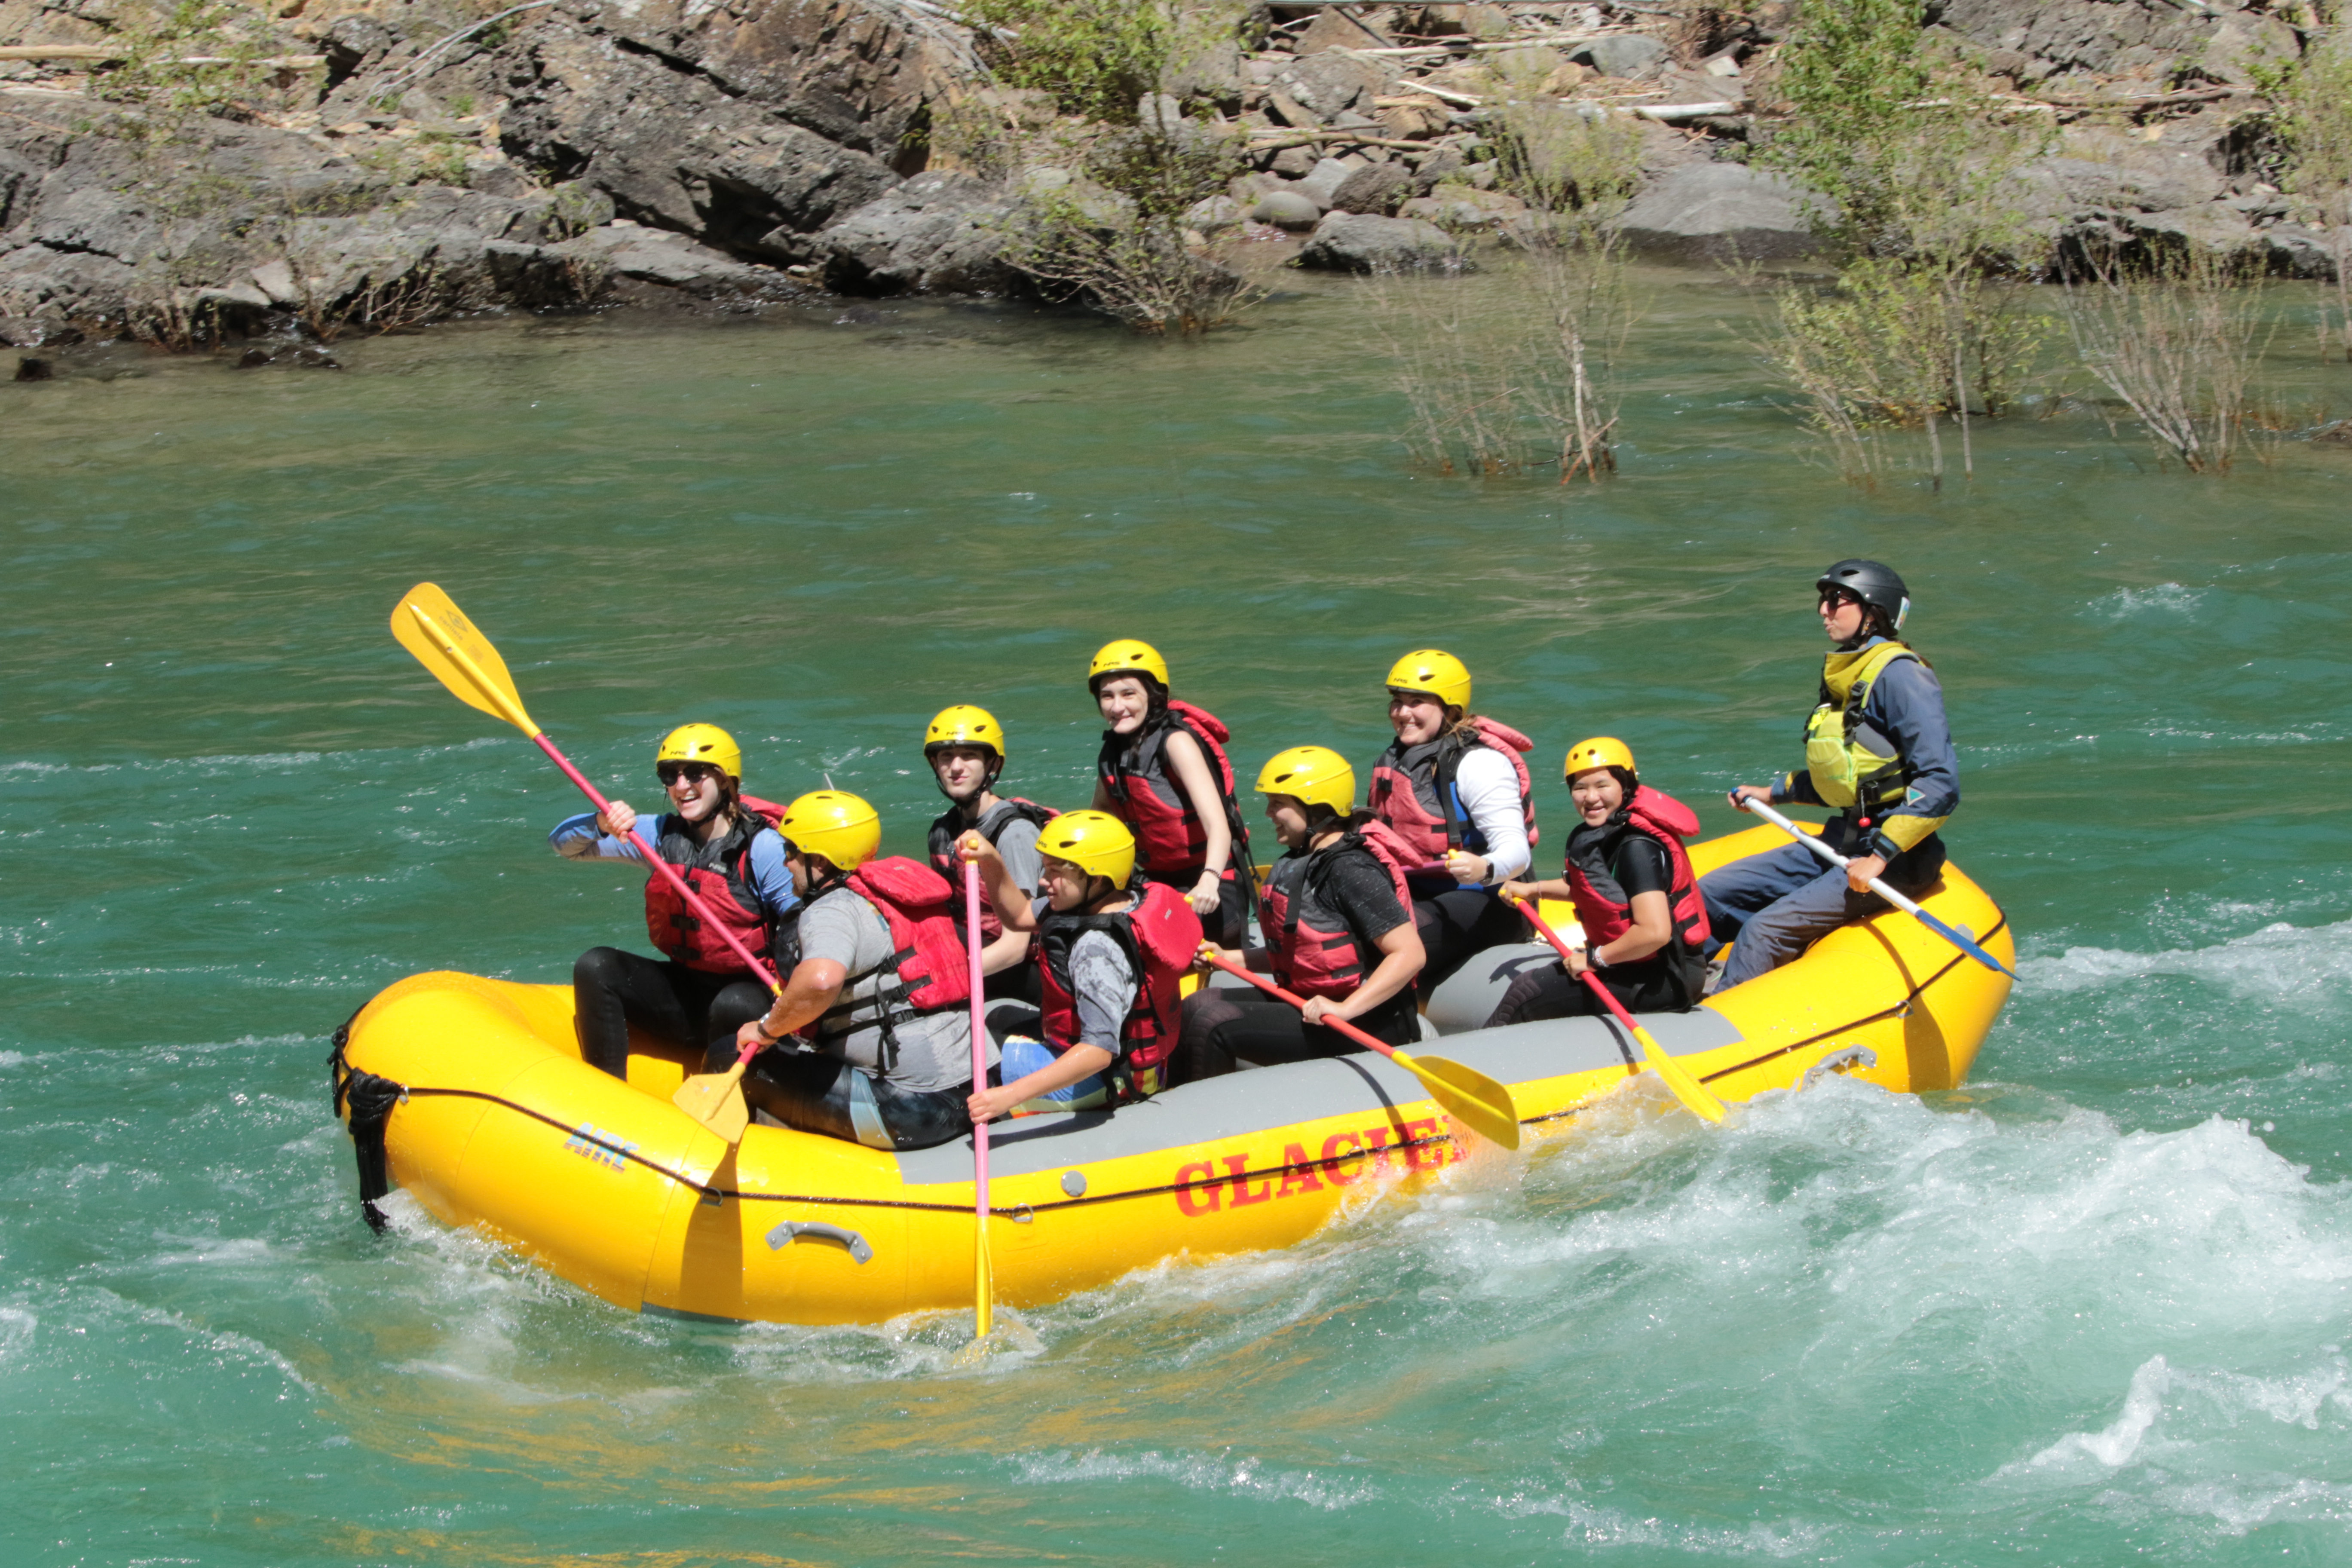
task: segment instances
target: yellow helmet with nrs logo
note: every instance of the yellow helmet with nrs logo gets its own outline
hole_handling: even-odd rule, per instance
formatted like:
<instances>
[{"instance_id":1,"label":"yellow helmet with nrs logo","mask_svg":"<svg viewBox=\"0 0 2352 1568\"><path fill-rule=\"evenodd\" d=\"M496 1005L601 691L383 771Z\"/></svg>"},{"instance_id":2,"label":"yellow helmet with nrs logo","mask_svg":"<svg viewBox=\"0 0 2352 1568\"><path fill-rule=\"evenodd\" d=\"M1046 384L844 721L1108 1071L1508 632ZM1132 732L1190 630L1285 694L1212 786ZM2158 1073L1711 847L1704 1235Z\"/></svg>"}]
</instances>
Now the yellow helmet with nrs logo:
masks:
<instances>
[{"instance_id":1,"label":"yellow helmet with nrs logo","mask_svg":"<svg viewBox=\"0 0 2352 1568\"><path fill-rule=\"evenodd\" d=\"M1136 843L1130 828L1118 817L1099 810L1083 809L1062 813L1042 826L1035 846L1040 856L1073 863L1087 874L1108 879L1115 886L1125 887L1131 879L1136 858Z\"/></svg>"},{"instance_id":2,"label":"yellow helmet with nrs logo","mask_svg":"<svg viewBox=\"0 0 2352 1568\"><path fill-rule=\"evenodd\" d=\"M1613 737L1595 737L1580 742L1570 748L1564 762L1564 777L1571 781L1579 773L1597 768L1619 768L1630 774L1638 774L1633 754L1624 742Z\"/></svg>"},{"instance_id":3,"label":"yellow helmet with nrs logo","mask_svg":"<svg viewBox=\"0 0 2352 1568\"><path fill-rule=\"evenodd\" d=\"M1444 705L1468 710L1472 696L1472 677L1465 664L1451 654L1438 649L1418 649L1404 655L1390 669L1385 683L1390 691L1430 695Z\"/></svg>"},{"instance_id":4,"label":"yellow helmet with nrs logo","mask_svg":"<svg viewBox=\"0 0 2352 1568\"><path fill-rule=\"evenodd\" d=\"M741 758L739 745L728 731L711 723L693 722L677 728L665 738L656 750L656 765L667 763L698 763L714 766L739 782L741 776Z\"/></svg>"},{"instance_id":5,"label":"yellow helmet with nrs logo","mask_svg":"<svg viewBox=\"0 0 2352 1568\"><path fill-rule=\"evenodd\" d=\"M1289 795L1311 805L1323 805L1336 815L1345 816L1351 811L1354 800L1355 780L1351 766L1338 752L1320 746L1301 745L1278 752L1264 765L1255 785L1261 794Z\"/></svg>"},{"instance_id":6,"label":"yellow helmet with nrs logo","mask_svg":"<svg viewBox=\"0 0 2352 1568\"><path fill-rule=\"evenodd\" d=\"M1103 646L1095 655L1090 664L1087 679L1090 689L1097 689L1100 680L1108 676L1132 674L1150 677L1164 691L1171 684L1169 667L1160 653L1150 645L1137 639L1116 639Z\"/></svg>"},{"instance_id":7,"label":"yellow helmet with nrs logo","mask_svg":"<svg viewBox=\"0 0 2352 1568\"><path fill-rule=\"evenodd\" d=\"M853 870L875 856L880 846L881 831L877 811L863 798L844 791L820 790L803 795L788 805L776 829L799 853L819 855L841 871Z\"/></svg>"},{"instance_id":8,"label":"yellow helmet with nrs logo","mask_svg":"<svg viewBox=\"0 0 2352 1568\"><path fill-rule=\"evenodd\" d=\"M924 750L927 757L943 747L961 745L991 750L1002 763L1006 755L1004 732L999 721L987 710L972 704L956 704L943 710L931 720L925 736Z\"/></svg>"}]
</instances>

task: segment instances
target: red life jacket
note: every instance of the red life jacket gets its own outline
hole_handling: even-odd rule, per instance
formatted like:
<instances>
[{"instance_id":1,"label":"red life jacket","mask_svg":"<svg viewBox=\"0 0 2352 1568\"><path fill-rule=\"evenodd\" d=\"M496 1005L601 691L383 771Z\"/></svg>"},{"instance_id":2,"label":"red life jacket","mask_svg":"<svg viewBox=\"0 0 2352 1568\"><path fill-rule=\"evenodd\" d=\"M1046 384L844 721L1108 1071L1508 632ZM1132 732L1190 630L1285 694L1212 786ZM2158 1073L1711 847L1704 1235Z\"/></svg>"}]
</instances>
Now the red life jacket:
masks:
<instances>
[{"instance_id":1,"label":"red life jacket","mask_svg":"<svg viewBox=\"0 0 2352 1568\"><path fill-rule=\"evenodd\" d=\"M1472 716L1475 738L1448 734L1408 750L1401 741L1392 742L1373 767L1367 806L1398 834L1416 855L1415 866L1441 860L1450 849L1466 848L1480 854L1486 848L1482 836L1462 816L1455 780L1462 758L1472 746L1486 746L1507 757L1517 775L1528 842L1538 842L1532 779L1522 754L1531 750L1534 742L1522 733L1483 716Z\"/></svg>"},{"instance_id":2,"label":"red life jacket","mask_svg":"<svg viewBox=\"0 0 2352 1568\"><path fill-rule=\"evenodd\" d=\"M754 954L773 960L774 925L761 905L751 879L749 862L752 842L782 817L783 805L739 795L736 821L727 833L710 843L699 842L684 820L672 813L660 816L651 840L656 851L698 895L720 925ZM691 969L716 973L750 973L740 958L715 930L709 928L665 879L649 868L644 895L648 938L667 956Z\"/></svg>"},{"instance_id":3,"label":"red life jacket","mask_svg":"<svg viewBox=\"0 0 2352 1568\"><path fill-rule=\"evenodd\" d=\"M1165 884L1152 883L1131 910L1093 916L1049 912L1039 926L1042 1028L1046 1043L1058 1053L1076 1041L1079 1030L1070 969L1071 950L1080 935L1090 931L1105 931L1119 945L1137 980L1136 994L1121 1030L1122 1051L1109 1072L1115 1101L1124 1103L1146 1098L1163 1087L1165 1063L1180 1037L1181 982L1192 966L1203 937L1200 920L1183 892Z\"/></svg>"},{"instance_id":4,"label":"red life jacket","mask_svg":"<svg viewBox=\"0 0 2352 1568\"><path fill-rule=\"evenodd\" d=\"M1163 712L1151 718L1132 740L1107 731L1098 758L1098 775L1113 803L1113 809L1134 831L1140 867L1154 880L1195 879L1205 865L1207 838L1202 815L1165 767L1164 744L1171 731L1180 725L1202 746L1218 784L1222 809L1234 838L1223 877L1231 879L1247 857L1247 837L1234 796L1234 776L1222 743L1229 738L1228 728L1206 710L1171 697Z\"/></svg>"},{"instance_id":5,"label":"red life jacket","mask_svg":"<svg viewBox=\"0 0 2352 1568\"><path fill-rule=\"evenodd\" d=\"M885 920L895 952L874 969L845 977L844 991L886 970L896 979L871 995L840 1001L815 1022L819 1037L838 1036L877 1022L887 1031L896 1022L956 1006L970 1000L969 954L950 911L952 889L931 867L899 856L870 860L845 876L844 883L869 903Z\"/></svg>"},{"instance_id":6,"label":"red life jacket","mask_svg":"<svg viewBox=\"0 0 2352 1568\"><path fill-rule=\"evenodd\" d=\"M1282 984L1301 995L1343 999L1354 993L1379 961L1377 952L1366 952L1340 910L1321 894L1319 885L1333 858L1349 853L1368 854L1387 871L1406 923L1413 920L1412 899L1403 875L1413 856L1412 848L1378 818L1358 825L1326 849L1284 858L1260 889L1260 932L1275 952L1273 970ZM1296 898L1284 888L1286 861L1297 860Z\"/></svg>"},{"instance_id":7,"label":"red life jacket","mask_svg":"<svg viewBox=\"0 0 2352 1568\"><path fill-rule=\"evenodd\" d=\"M929 847L931 864L950 885L952 912L961 931L963 915L961 863L953 847L964 832L977 829L992 846L998 843L1002 834L1016 821L1026 821L1041 828L1059 814L1054 810L1020 797L1001 797L998 804L974 823L966 823L960 807L952 806L933 821L929 833ZM1002 936L1003 928L983 879L982 889L982 939L983 946Z\"/></svg>"},{"instance_id":8,"label":"red life jacket","mask_svg":"<svg viewBox=\"0 0 2352 1568\"><path fill-rule=\"evenodd\" d=\"M1710 932L1706 911L1682 841L1700 832L1700 823L1690 806L1643 784L1628 804L1600 826L1582 825L1571 833L1565 854L1565 872L1575 909L1589 944L1611 942L1633 927L1632 903L1611 872L1612 863L1627 833L1639 832L1664 846L1669 858L1673 876L1668 895L1675 938L1685 949L1697 953L1709 946Z\"/></svg>"}]
</instances>

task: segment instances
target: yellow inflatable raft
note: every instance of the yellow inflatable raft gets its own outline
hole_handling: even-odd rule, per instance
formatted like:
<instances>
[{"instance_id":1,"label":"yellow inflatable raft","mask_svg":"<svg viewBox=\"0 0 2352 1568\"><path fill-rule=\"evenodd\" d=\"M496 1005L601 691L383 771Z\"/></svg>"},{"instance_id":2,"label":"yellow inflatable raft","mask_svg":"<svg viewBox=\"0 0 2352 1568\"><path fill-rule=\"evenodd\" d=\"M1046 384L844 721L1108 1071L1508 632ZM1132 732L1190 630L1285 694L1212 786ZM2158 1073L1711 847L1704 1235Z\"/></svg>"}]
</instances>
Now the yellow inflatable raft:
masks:
<instances>
[{"instance_id":1,"label":"yellow inflatable raft","mask_svg":"<svg viewBox=\"0 0 2352 1568\"><path fill-rule=\"evenodd\" d=\"M778 1127L755 1125L733 1151L668 1102L686 1069L677 1051L633 1053L627 1083L587 1067L576 1054L570 986L520 984L437 972L402 980L370 1001L339 1038L339 1077L393 1104L382 1128L389 1177L436 1217L495 1237L559 1276L627 1309L726 1321L878 1321L916 1310L969 1308L972 1287L973 1194L970 1142L899 1154ZM1318 1231L1354 1196L1390 1182L1420 1182L1465 1156L1465 1144L1411 1076L1376 1057L1360 1056L1262 1069L1182 1087L1118 1112L1027 1117L992 1130L992 1247L998 1301L1016 1307L1050 1302L1175 1255L1201 1258L1287 1246ZM2011 985L1902 914L1888 912L1832 933L1795 963L1717 996L1693 1012L1644 1020L1666 1049L1727 1102L1799 1084L1816 1069L1844 1070L1898 1093L1950 1088L1963 1079ZM1532 947L1486 952L1432 998L1430 1018L1446 1035L1435 1050L1509 1084L1529 1133L1552 1133L1638 1072L1639 1050L1607 1020L1578 1019L1475 1029L1517 967L1552 958ZM2014 943L2000 909L1956 868L1921 902L2011 963ZM1704 871L1787 841L1760 827L1694 847L1694 866Z\"/></svg>"}]
</instances>

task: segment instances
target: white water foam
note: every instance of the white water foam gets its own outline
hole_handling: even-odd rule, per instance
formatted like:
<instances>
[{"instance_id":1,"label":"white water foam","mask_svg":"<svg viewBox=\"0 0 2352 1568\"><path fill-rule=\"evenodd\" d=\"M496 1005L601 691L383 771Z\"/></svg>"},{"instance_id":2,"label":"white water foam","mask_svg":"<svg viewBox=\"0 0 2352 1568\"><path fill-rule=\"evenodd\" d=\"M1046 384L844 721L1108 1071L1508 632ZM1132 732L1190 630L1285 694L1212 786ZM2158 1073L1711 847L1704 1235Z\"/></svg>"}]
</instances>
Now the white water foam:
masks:
<instances>
[{"instance_id":1,"label":"white water foam","mask_svg":"<svg viewBox=\"0 0 2352 1568\"><path fill-rule=\"evenodd\" d=\"M30 1349L34 1342L38 1321L37 1316L30 1310L13 1307L0 1307L0 1366L4 1366Z\"/></svg>"},{"instance_id":2,"label":"white water foam","mask_svg":"<svg viewBox=\"0 0 2352 1568\"><path fill-rule=\"evenodd\" d=\"M1141 1479L1166 1479L1192 1490L1244 1497L1255 1500L1296 1501L1327 1511L1338 1511L1375 1500L1383 1493L1366 1480L1339 1480L1310 1469L1296 1470L1271 1466L1257 1458L1151 1450L1123 1456L1094 1450L1079 1454L1066 1451L1014 1457L1018 1481L1027 1485L1059 1487L1084 1481L1131 1482Z\"/></svg>"},{"instance_id":3,"label":"white water foam","mask_svg":"<svg viewBox=\"0 0 2352 1568\"><path fill-rule=\"evenodd\" d=\"M2167 616L2184 619L2192 618L2209 591L2191 589L2179 583L2166 583L2141 589L2121 588L2090 602L2086 611L2095 618L2113 622L2141 616Z\"/></svg>"},{"instance_id":4,"label":"white water foam","mask_svg":"<svg viewBox=\"0 0 2352 1568\"><path fill-rule=\"evenodd\" d=\"M2029 993L2066 993L2168 975L2198 979L2227 986L2237 994L2259 996L2272 1001L2339 995L2352 977L2352 920L2318 927L2299 927L2281 921L2211 947L2145 952L2074 946L2059 957L2032 960L2021 965L2021 979Z\"/></svg>"}]
</instances>

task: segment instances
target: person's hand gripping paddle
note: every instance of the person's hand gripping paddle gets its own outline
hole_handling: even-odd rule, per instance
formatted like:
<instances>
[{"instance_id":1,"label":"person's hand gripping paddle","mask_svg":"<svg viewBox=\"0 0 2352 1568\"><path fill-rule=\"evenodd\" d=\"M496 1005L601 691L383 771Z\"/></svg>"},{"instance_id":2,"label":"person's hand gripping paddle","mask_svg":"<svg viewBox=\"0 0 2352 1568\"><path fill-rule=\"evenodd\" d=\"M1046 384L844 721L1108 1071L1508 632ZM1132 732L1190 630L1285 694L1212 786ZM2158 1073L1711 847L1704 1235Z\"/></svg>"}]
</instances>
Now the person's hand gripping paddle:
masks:
<instances>
[{"instance_id":1,"label":"person's hand gripping paddle","mask_svg":"<svg viewBox=\"0 0 2352 1568\"><path fill-rule=\"evenodd\" d=\"M467 704L520 728L604 813L610 804L560 751L530 717L499 653L438 586L426 582L413 588L396 605L390 621L394 637L446 688ZM674 1103L730 1144L740 1142L750 1121L740 1083L752 1052L747 1049L726 1073L691 1076L673 1096ZM776 994L782 989L773 970L741 942L643 837L634 830L627 836L649 868L666 879L709 929L718 931L746 966Z\"/></svg>"},{"instance_id":2,"label":"person's hand gripping paddle","mask_svg":"<svg viewBox=\"0 0 2352 1568\"><path fill-rule=\"evenodd\" d=\"M1589 968L1580 975L1621 1026L1628 1030L1641 1046L1648 1064L1681 1102L1695 1114L1710 1122L1721 1122L1727 1110L1723 1103L1710 1093L1642 1026ZM1571 949L1538 913L1533 900L1518 900L1520 910L1537 931L1559 952L1564 965L1570 962Z\"/></svg>"},{"instance_id":3,"label":"person's hand gripping paddle","mask_svg":"<svg viewBox=\"0 0 2352 1568\"><path fill-rule=\"evenodd\" d=\"M975 1240L975 1346L990 1335L992 1324L992 1276L988 1234L990 1202L988 1164L989 1141L988 1123L977 1120L973 1124L976 1236ZM986 1041L981 933L981 893L977 863L963 861L966 944L970 965L972 1081L976 1090L987 1087Z\"/></svg>"},{"instance_id":4,"label":"person's hand gripping paddle","mask_svg":"<svg viewBox=\"0 0 2352 1568\"><path fill-rule=\"evenodd\" d=\"M2015 979L2015 973L1979 944L1972 933L1941 921L1875 877L1867 883L1871 890L1897 909L1909 915L1980 964ZM1850 861L1761 800L1749 796L1734 799L1733 804L1739 809L1756 814L1800 842L1830 865L1843 870Z\"/></svg>"},{"instance_id":5,"label":"person's hand gripping paddle","mask_svg":"<svg viewBox=\"0 0 2352 1568\"><path fill-rule=\"evenodd\" d=\"M1318 1021L1358 1045L1386 1056L1417 1078L1443 1110L1482 1137L1507 1150L1519 1147L1521 1129L1514 1102L1507 1088L1493 1079L1452 1060L1436 1057L1418 1058L1376 1038L1345 1020L1327 1016ZM1303 1011L1305 1000L1267 979L1225 959L1204 943L1201 956L1210 963Z\"/></svg>"}]
</instances>

